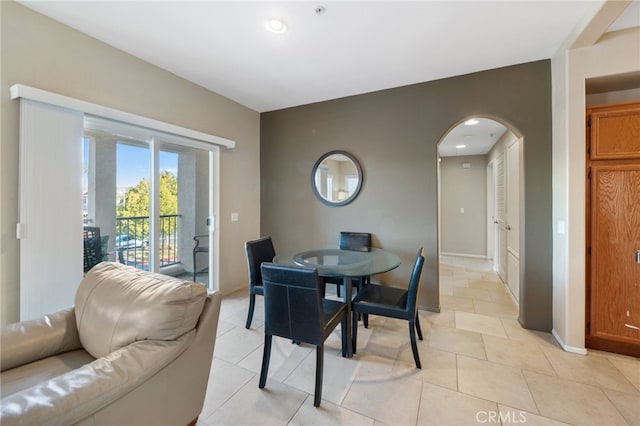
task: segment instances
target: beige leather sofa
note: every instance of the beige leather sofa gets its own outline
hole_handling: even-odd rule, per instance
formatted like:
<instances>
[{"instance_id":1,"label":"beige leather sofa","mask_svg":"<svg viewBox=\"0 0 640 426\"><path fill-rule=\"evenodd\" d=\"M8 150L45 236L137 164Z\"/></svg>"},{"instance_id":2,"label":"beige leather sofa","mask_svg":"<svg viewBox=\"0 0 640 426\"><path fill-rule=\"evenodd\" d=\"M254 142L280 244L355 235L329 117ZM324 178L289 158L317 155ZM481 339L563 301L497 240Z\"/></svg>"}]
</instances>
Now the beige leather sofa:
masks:
<instances>
[{"instance_id":1,"label":"beige leather sofa","mask_svg":"<svg viewBox=\"0 0 640 426\"><path fill-rule=\"evenodd\" d=\"M220 306L220 293L207 296L206 288L201 285L139 270L116 263L104 262L90 270L80 284L76 294L74 307L35 320L12 324L2 329L0 366L2 371L0 377L0 422L1 426L18 425L186 425L195 422L202 409L212 360Z\"/></svg>"}]
</instances>

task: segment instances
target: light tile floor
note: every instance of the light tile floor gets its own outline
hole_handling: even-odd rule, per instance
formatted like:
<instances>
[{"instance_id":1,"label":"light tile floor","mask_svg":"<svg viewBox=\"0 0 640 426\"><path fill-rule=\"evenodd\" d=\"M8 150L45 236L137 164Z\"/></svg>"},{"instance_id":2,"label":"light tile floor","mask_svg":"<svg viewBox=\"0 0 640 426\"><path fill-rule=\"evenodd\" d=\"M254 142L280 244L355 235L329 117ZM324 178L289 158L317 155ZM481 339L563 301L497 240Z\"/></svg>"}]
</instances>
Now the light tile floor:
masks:
<instances>
[{"instance_id":1,"label":"light tile floor","mask_svg":"<svg viewBox=\"0 0 640 426\"><path fill-rule=\"evenodd\" d=\"M476 259L441 257L440 278L442 313L419 312L424 339L418 343L423 369L418 371L413 363L406 322L371 316L369 330L360 325L357 354L350 360L340 357L339 327L326 342L322 406L313 408L315 352L310 345L295 346L285 339L274 338L268 382L264 390L257 387L263 349L264 313L259 296L251 330L244 329L248 304L246 291L238 292L223 299L214 358L204 408L197 425L469 425L480 424L523 425L640 425L640 359L591 350L587 356L565 353L550 334L522 329L517 320L517 308L489 263Z\"/></svg>"}]
</instances>

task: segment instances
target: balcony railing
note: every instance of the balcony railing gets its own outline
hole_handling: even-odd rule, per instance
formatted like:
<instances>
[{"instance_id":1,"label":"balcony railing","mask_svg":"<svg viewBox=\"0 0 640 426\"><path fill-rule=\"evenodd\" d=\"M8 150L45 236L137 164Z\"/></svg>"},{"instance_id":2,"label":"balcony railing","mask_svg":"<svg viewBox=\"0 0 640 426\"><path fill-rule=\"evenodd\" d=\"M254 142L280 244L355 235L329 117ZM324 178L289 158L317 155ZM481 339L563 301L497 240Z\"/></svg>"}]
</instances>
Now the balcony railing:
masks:
<instances>
[{"instance_id":1,"label":"balcony railing","mask_svg":"<svg viewBox=\"0 0 640 426\"><path fill-rule=\"evenodd\" d=\"M116 237L115 246L120 262L141 269L149 270L149 217L145 216L138 216L134 217L116 217ZM176 214L172 215L160 215L160 237L159 242L160 268L180 263L178 244L179 240L178 235L178 220L181 215Z\"/></svg>"}]
</instances>

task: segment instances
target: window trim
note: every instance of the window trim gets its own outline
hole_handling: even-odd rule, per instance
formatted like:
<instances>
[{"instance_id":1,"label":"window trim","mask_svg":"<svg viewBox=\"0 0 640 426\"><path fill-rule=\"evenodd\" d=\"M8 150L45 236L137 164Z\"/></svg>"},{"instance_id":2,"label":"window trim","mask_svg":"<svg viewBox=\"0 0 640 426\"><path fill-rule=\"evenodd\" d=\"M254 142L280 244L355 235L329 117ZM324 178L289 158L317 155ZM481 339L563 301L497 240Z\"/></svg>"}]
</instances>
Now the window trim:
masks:
<instances>
[{"instance_id":1,"label":"window trim","mask_svg":"<svg viewBox=\"0 0 640 426\"><path fill-rule=\"evenodd\" d=\"M10 89L11 99L24 98L82 112L86 115L101 117L141 127L155 130L166 134L165 137L175 137L187 139L230 149L235 148L235 141L228 139L175 125L124 111L119 110L70 97L20 84L13 84ZM185 140L180 142L185 145Z\"/></svg>"}]
</instances>

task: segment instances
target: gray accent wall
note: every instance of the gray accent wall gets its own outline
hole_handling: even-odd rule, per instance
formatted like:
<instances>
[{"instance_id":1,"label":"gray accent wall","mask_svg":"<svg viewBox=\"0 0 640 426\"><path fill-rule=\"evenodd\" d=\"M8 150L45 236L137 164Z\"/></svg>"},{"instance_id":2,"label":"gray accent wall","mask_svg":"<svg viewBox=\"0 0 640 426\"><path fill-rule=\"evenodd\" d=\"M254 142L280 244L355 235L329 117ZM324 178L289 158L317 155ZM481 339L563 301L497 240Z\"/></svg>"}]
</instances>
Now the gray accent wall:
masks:
<instances>
[{"instance_id":1,"label":"gray accent wall","mask_svg":"<svg viewBox=\"0 0 640 426\"><path fill-rule=\"evenodd\" d=\"M502 122L524 138L524 173L522 197L521 279L523 291L521 295L519 321L527 328L550 331L552 324L551 121L551 73L549 59L318 103L261 114L261 230L263 235L272 235L277 252L337 246L338 231L363 231L373 233L373 245L393 251L401 257L402 265L395 270L373 278L390 284L407 285L417 248L425 246L427 258L421 281L420 307L434 311L440 310L438 289L437 144L450 129L470 116L482 116ZM354 202L344 207L329 207L314 198L310 185L310 174L313 164L321 155L330 150L347 150L360 160L365 176L362 192Z\"/></svg>"}]
</instances>

